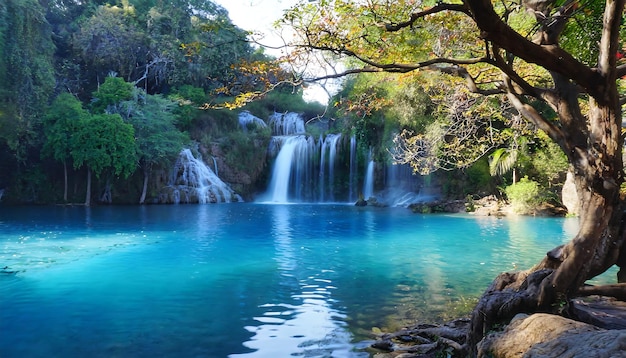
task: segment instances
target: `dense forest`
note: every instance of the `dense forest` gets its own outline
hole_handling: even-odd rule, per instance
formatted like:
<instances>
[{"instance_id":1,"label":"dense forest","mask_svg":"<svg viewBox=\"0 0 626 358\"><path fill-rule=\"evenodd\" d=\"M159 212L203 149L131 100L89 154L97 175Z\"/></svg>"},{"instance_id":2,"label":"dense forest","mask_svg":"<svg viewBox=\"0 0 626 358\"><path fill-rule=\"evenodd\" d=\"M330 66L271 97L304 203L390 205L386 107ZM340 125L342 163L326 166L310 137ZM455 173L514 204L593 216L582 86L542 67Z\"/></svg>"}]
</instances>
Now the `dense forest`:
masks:
<instances>
[{"instance_id":1,"label":"dense forest","mask_svg":"<svg viewBox=\"0 0 626 358\"><path fill-rule=\"evenodd\" d=\"M242 63L260 63L270 61L261 50L250 45L246 38L247 33L232 24L223 8L206 0L144 1L11 0L0 3L0 135L1 157L0 186L3 202L41 203L90 202L92 197L99 202L138 203L146 200L164 177L182 148L219 142L228 148L234 139L229 137L237 125L237 114L228 110L210 109L228 101L229 97L255 88L256 75L237 70ZM265 104L257 104L257 110L261 110Z\"/></svg>"},{"instance_id":2,"label":"dense forest","mask_svg":"<svg viewBox=\"0 0 626 358\"><path fill-rule=\"evenodd\" d=\"M153 203L182 148L192 148L204 157L219 156L228 169L226 181L248 200L267 186L271 158L265 153L271 133L262 129L242 133L236 118L243 109L265 120L272 112L301 112L315 136L320 134L316 121L324 124L324 133L335 132L357 137L360 156L365 158L371 150L376 161L389 165L402 161L402 137L415 132L436 143L424 162L413 163L416 174L430 174L444 196L456 198L506 193L525 202L559 201L558 193L567 169L567 160L543 132L523 123L500 98L478 99L467 94L454 79L440 81L443 74L413 73L399 78L383 74L362 74L346 79L327 107L302 100L302 83L281 84L291 73L250 41L248 33L232 24L225 9L207 0L132 0L83 2L74 0L9 0L0 4L0 65L0 187L3 203ZM467 139L451 140L459 130L467 131ZM505 190L518 181L521 185ZM337 190L348 190L338 184Z\"/></svg>"}]
</instances>

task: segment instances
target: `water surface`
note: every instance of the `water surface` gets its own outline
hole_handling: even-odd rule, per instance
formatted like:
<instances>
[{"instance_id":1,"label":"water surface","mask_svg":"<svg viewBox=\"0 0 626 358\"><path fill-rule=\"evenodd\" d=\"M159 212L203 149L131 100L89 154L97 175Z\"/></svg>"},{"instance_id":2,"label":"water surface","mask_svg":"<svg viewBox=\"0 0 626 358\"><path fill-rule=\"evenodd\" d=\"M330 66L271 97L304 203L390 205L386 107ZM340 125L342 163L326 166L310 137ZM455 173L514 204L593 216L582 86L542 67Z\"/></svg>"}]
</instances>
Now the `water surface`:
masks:
<instances>
[{"instance_id":1,"label":"water surface","mask_svg":"<svg viewBox=\"0 0 626 358\"><path fill-rule=\"evenodd\" d=\"M443 318L454 307L477 296L500 271L532 266L548 250L575 235L577 219L472 217L463 215L416 215L405 209L360 208L347 205L268 205L241 203L236 204L123 207L0 207L0 305L0 357L195 357L369 357L361 348L373 327L388 328L417 320L435 320Z\"/></svg>"}]
</instances>

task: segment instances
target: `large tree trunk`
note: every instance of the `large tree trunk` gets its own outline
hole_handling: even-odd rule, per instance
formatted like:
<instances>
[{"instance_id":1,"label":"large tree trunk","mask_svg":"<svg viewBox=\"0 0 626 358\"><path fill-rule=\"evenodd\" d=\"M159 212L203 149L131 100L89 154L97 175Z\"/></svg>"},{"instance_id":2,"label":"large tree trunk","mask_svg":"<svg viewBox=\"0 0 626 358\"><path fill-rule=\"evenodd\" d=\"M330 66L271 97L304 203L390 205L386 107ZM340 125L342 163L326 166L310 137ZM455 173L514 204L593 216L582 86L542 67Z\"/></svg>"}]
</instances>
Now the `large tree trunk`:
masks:
<instances>
[{"instance_id":1,"label":"large tree trunk","mask_svg":"<svg viewBox=\"0 0 626 358\"><path fill-rule=\"evenodd\" d=\"M575 181L580 200L580 220L578 233L571 241L550 251L539 264L527 271L503 274L497 277L489 288L481 298L472 315L472 324L468 339L469 347L474 352L476 344L495 323L506 322L517 313L542 311L559 313L557 309L577 294L586 281L602 273L615 264L624 265L623 245L624 237L621 227L622 219L622 211L619 194L619 188L622 181L622 169L620 129L618 125L617 102L611 97L602 106L593 100L589 118L591 125L589 137L594 141L582 148L577 146L573 147L569 155L575 174ZM618 295L626 294L626 285L617 287ZM615 297L616 286L612 286L611 291Z\"/></svg>"},{"instance_id":2,"label":"large tree trunk","mask_svg":"<svg viewBox=\"0 0 626 358\"><path fill-rule=\"evenodd\" d=\"M87 172L87 186L86 191L85 206L90 206L91 202L91 181L92 174L90 169L88 167Z\"/></svg>"},{"instance_id":3,"label":"large tree trunk","mask_svg":"<svg viewBox=\"0 0 626 358\"><path fill-rule=\"evenodd\" d=\"M145 199L147 194L148 181L150 173L150 171L146 166L143 171L144 176L143 180L142 193L139 200L139 204L142 205L145 203Z\"/></svg>"},{"instance_id":4,"label":"large tree trunk","mask_svg":"<svg viewBox=\"0 0 626 358\"><path fill-rule=\"evenodd\" d=\"M64 192L63 199L65 203L67 203L68 191L68 182L67 165L65 161L63 162L64 176Z\"/></svg>"},{"instance_id":5,"label":"large tree trunk","mask_svg":"<svg viewBox=\"0 0 626 358\"><path fill-rule=\"evenodd\" d=\"M558 40L564 25L557 21L547 22L537 18L540 29L534 43L528 42L502 23L487 0L466 0L484 37L500 47L529 62L540 65L551 73L555 88L547 92L535 88L517 78L509 78L507 84L507 97L519 112L550 136L563 149L573 169L574 179L580 202L580 224L578 233L570 242L550 251L540 263L528 271L502 274L492 284L481 298L472 315L472 326L468 337L469 349L475 354L475 345L496 322L508 320L518 312L557 311L570 297L590 291L581 289L586 281L604 272L614 264L626 265L626 259L619 192L623 179L621 123L621 109L617 88L616 52L620 50L619 35L625 0L606 1L597 67L591 68L573 58L558 46ZM524 100L527 95L543 100L553 108L559 117L558 125L545 118ZM609 292L617 297L626 292L626 285L613 285L610 290L594 289L594 293ZM540 16L544 8L531 8L536 3L555 5L553 1L524 3ZM588 113L583 115L579 101L588 97ZM511 72L502 58L498 58L501 68L509 76ZM573 11L575 6L565 6L558 11ZM579 96L581 89L586 96ZM568 16L560 16L564 21Z\"/></svg>"}]
</instances>

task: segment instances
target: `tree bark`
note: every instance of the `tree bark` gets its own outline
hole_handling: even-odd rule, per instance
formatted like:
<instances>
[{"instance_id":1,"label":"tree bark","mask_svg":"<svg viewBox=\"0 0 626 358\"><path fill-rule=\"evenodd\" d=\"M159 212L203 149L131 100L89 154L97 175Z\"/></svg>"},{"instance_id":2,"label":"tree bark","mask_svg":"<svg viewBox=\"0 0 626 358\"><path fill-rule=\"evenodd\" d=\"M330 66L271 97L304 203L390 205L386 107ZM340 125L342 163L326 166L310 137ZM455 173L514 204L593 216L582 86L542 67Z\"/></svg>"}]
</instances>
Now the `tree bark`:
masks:
<instances>
[{"instance_id":1,"label":"tree bark","mask_svg":"<svg viewBox=\"0 0 626 358\"><path fill-rule=\"evenodd\" d=\"M92 174L90 169L88 167L87 172L87 184L85 202L84 206L90 206L91 202L91 181Z\"/></svg>"},{"instance_id":2,"label":"tree bark","mask_svg":"<svg viewBox=\"0 0 626 358\"><path fill-rule=\"evenodd\" d=\"M67 203L68 191L68 180L67 165L65 161L63 161L64 177L64 193L63 197L64 203Z\"/></svg>"},{"instance_id":3,"label":"tree bark","mask_svg":"<svg viewBox=\"0 0 626 358\"><path fill-rule=\"evenodd\" d=\"M508 320L520 312L557 312L562 303L578 294L586 281L602 273L615 264L624 265L624 236L622 231L622 210L619 193L623 178L621 123L621 111L616 82L616 63L621 15L624 7L624 0L607 1L604 16L604 26L599 48L598 66L594 69L585 66L558 47L558 36L542 37L539 43L533 44L521 37L500 20L487 0L468 0L467 3L485 39L527 61L541 66L552 74L554 89L548 92L535 89L519 78L515 78L505 63L499 60L499 66L507 75L507 95L515 107L539 128L543 129L564 151L573 169L574 179L580 202L580 224L578 233L571 241L550 251L539 264L527 271L499 275L483 296L472 314L472 323L468 338L470 352L475 354L476 344L495 323ZM559 115L559 125L555 126L524 101L524 96L529 96L544 99ZM579 88L589 96L588 113L581 114Z\"/></svg>"},{"instance_id":4,"label":"tree bark","mask_svg":"<svg viewBox=\"0 0 626 358\"><path fill-rule=\"evenodd\" d=\"M142 205L145 203L145 199L147 194L148 181L149 177L149 170L146 168L144 168L143 174L144 174L142 190L142 193L140 197L139 204Z\"/></svg>"},{"instance_id":5,"label":"tree bark","mask_svg":"<svg viewBox=\"0 0 626 358\"><path fill-rule=\"evenodd\" d=\"M622 213L619 195L619 187L622 181L622 168L620 131L614 124L619 116L616 102L610 99L602 106L596 101L591 101L590 122L603 123L592 128L594 142L586 148L576 147L570 156L576 174L575 181L580 200L580 224L578 233L571 241L550 251L539 264L527 271L514 274L504 274L499 276L481 298L472 315L472 324L468 339L470 350L475 350L476 345L487 331L496 323L508 320L520 312L552 312L558 309L559 304L576 295L586 281L602 273L617 263L624 244L624 235L620 230L622 219Z\"/></svg>"}]
</instances>

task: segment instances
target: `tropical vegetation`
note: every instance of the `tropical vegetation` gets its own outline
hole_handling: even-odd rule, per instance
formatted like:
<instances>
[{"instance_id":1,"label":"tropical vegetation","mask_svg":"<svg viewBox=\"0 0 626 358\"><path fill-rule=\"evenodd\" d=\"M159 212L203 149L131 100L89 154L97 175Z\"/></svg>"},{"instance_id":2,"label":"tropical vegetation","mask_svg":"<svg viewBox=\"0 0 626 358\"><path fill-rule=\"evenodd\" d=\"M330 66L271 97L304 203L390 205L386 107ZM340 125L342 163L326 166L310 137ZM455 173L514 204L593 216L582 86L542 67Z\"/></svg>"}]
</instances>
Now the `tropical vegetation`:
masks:
<instances>
[{"instance_id":1,"label":"tropical vegetation","mask_svg":"<svg viewBox=\"0 0 626 358\"><path fill-rule=\"evenodd\" d=\"M626 249L620 192L623 182L622 110L626 64L623 58L624 0L547 0L525 1L451 0L352 1L342 0L302 1L285 13L278 26L290 27L289 55L274 59L250 43L248 33L231 24L227 11L209 0L95 0L5 0L0 3L0 197L4 202L33 203L146 203L153 199L181 149L189 146L204 154L220 153L234 170L254 172L255 181L246 189L251 193L267 180L269 131L260 127L242 132L236 116L245 109L264 119L274 112L297 111L311 121L323 123L326 130L356 137L361 159L370 153L377 162L411 165L414 173L434 178L445 196L459 198L495 194L507 197L523 211L540 203L536 199L554 200L568 170L572 173L580 203L580 230L570 242L551 251L533 269L499 275L473 312L468 350L493 326L521 311L551 311L564 298L593 293L626 296ZM306 103L301 97L306 84L317 81L341 81L328 106ZM618 285L589 288L585 282L615 265L621 268Z\"/></svg>"}]
</instances>

